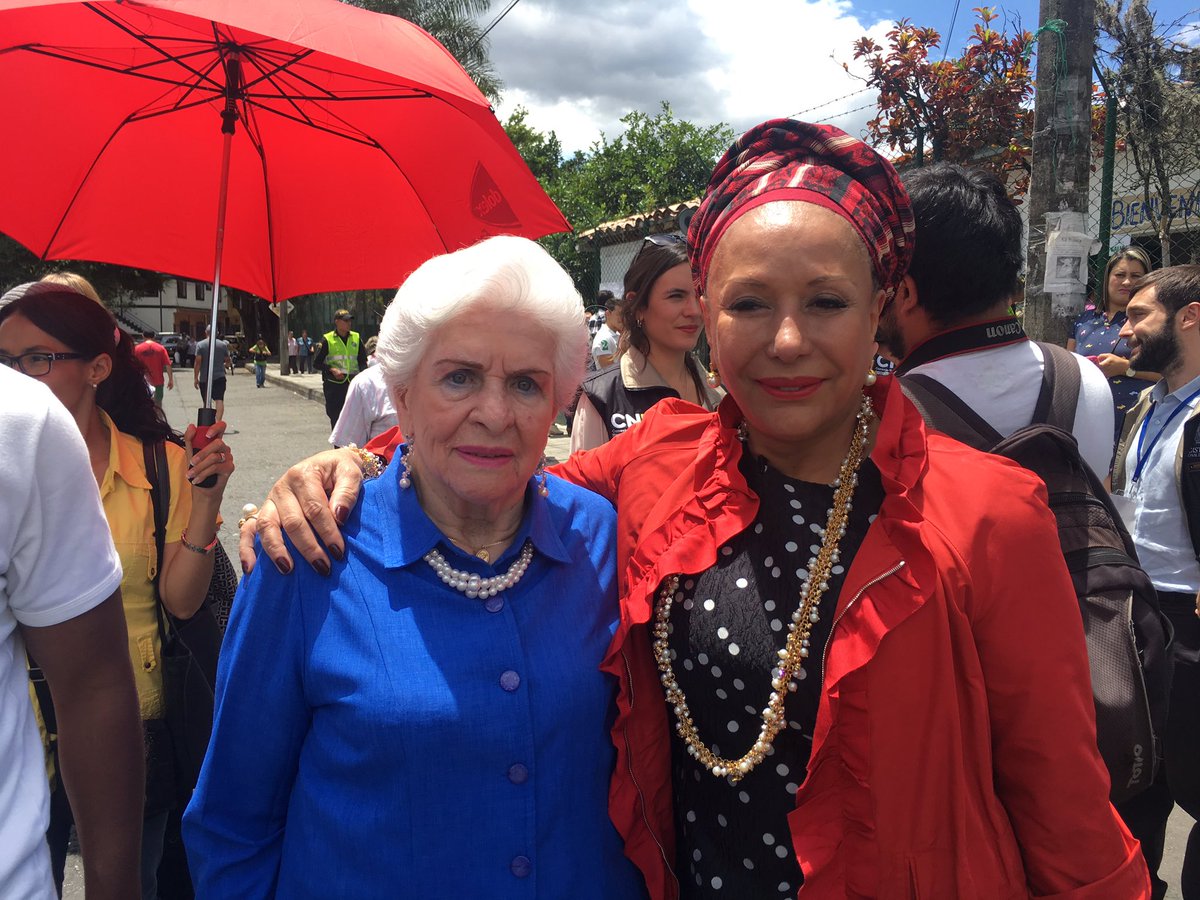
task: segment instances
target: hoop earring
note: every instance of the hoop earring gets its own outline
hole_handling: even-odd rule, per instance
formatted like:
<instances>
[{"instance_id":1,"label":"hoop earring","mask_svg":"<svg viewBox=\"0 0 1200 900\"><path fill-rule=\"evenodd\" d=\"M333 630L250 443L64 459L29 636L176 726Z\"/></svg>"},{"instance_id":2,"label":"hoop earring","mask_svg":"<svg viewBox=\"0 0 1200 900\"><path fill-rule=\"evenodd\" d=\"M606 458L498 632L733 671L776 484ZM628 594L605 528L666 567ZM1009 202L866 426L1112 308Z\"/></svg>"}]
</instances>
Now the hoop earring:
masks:
<instances>
[{"instance_id":1,"label":"hoop earring","mask_svg":"<svg viewBox=\"0 0 1200 900\"><path fill-rule=\"evenodd\" d=\"M873 371L868 371L864 379L864 384L866 387L870 387L876 384L877 380L877 374Z\"/></svg>"},{"instance_id":2,"label":"hoop earring","mask_svg":"<svg viewBox=\"0 0 1200 900\"><path fill-rule=\"evenodd\" d=\"M399 486L403 489L407 489L412 485L411 477L412 473L411 462L411 456L413 452L413 436L410 435L407 443L403 446L400 459L403 470L398 480Z\"/></svg>"},{"instance_id":3,"label":"hoop earring","mask_svg":"<svg viewBox=\"0 0 1200 900\"><path fill-rule=\"evenodd\" d=\"M544 498L548 497L549 491L547 483L547 473L545 468L546 458L544 455L539 462L534 474L535 479L538 481L538 494Z\"/></svg>"}]
</instances>

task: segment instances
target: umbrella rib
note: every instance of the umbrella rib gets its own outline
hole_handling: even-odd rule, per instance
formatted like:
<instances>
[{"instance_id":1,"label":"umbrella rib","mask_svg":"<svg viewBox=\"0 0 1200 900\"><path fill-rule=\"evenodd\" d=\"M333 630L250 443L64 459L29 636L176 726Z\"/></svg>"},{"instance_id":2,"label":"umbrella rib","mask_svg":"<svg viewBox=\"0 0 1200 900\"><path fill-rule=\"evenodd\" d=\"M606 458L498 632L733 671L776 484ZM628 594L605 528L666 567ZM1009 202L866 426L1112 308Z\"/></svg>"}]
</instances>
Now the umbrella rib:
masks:
<instances>
[{"instance_id":1,"label":"umbrella rib","mask_svg":"<svg viewBox=\"0 0 1200 900\"><path fill-rule=\"evenodd\" d=\"M100 9L94 3L85 3L84 6L135 40L162 56L165 60L178 62L174 56L156 44L146 35L140 34L132 28ZM182 63L178 63L184 69L190 71L196 78L203 78L200 72L188 65ZM214 83L214 87L221 93L221 87ZM128 73L137 76L141 73L130 72Z\"/></svg>"},{"instance_id":2,"label":"umbrella rib","mask_svg":"<svg viewBox=\"0 0 1200 900\"><path fill-rule=\"evenodd\" d=\"M277 275L270 182L268 176L265 149L258 130L258 124L255 117L248 116L244 119L245 131L259 158L262 169L262 180L265 197L265 213L267 221L266 226L272 300L278 300L279 288L277 281Z\"/></svg>"},{"instance_id":3,"label":"umbrella rib","mask_svg":"<svg viewBox=\"0 0 1200 900\"><path fill-rule=\"evenodd\" d=\"M265 81L276 89L276 93L260 95L264 97L279 98L285 100L295 109L296 115L300 117L311 126L316 127L309 116L304 112L295 99L282 91L272 76L280 71L282 67L276 69L269 73L265 72L256 56L251 54L249 58L250 64L254 66L262 73L262 77L252 82L253 85L259 84ZM243 101L249 105L250 95L248 91L243 91Z\"/></svg>"},{"instance_id":4,"label":"umbrella rib","mask_svg":"<svg viewBox=\"0 0 1200 900\"><path fill-rule=\"evenodd\" d=\"M70 201L64 208L63 212L58 221L40 256L43 260L48 258L48 254L80 195L92 172L109 146L128 121L126 118L113 131L95 156L75 188Z\"/></svg>"},{"instance_id":5,"label":"umbrella rib","mask_svg":"<svg viewBox=\"0 0 1200 900\"><path fill-rule=\"evenodd\" d=\"M23 49L29 52L80 65L178 87L188 87L190 83L166 77L153 75L142 72L132 71L128 68L97 61L83 59L60 52L56 52L44 47L31 45L15 49ZM207 90L215 94L223 93L219 87L211 88L196 84L194 89Z\"/></svg>"}]
</instances>

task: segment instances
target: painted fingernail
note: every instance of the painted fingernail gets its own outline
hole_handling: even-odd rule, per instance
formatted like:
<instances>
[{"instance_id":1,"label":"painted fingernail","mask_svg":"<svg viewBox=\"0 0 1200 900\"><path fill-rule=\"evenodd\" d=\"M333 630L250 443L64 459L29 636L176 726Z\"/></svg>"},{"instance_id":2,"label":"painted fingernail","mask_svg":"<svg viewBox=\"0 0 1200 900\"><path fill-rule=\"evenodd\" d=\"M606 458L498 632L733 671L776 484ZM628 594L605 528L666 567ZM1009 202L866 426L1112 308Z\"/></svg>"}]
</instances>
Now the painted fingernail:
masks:
<instances>
[{"instance_id":1,"label":"painted fingernail","mask_svg":"<svg viewBox=\"0 0 1200 900\"><path fill-rule=\"evenodd\" d=\"M325 559L318 559L313 564L315 570L322 576L328 576L330 573L330 565Z\"/></svg>"},{"instance_id":2,"label":"painted fingernail","mask_svg":"<svg viewBox=\"0 0 1200 900\"><path fill-rule=\"evenodd\" d=\"M342 560L344 555L341 547L336 545L330 545L327 549L331 556L340 561Z\"/></svg>"},{"instance_id":3,"label":"painted fingernail","mask_svg":"<svg viewBox=\"0 0 1200 900\"><path fill-rule=\"evenodd\" d=\"M274 559L274 563L279 572L284 575L290 574L292 570L292 563L288 560L284 558Z\"/></svg>"},{"instance_id":4,"label":"painted fingernail","mask_svg":"<svg viewBox=\"0 0 1200 900\"><path fill-rule=\"evenodd\" d=\"M339 525L344 525L349 514L349 509L343 505L338 505L334 511L335 518Z\"/></svg>"}]
</instances>

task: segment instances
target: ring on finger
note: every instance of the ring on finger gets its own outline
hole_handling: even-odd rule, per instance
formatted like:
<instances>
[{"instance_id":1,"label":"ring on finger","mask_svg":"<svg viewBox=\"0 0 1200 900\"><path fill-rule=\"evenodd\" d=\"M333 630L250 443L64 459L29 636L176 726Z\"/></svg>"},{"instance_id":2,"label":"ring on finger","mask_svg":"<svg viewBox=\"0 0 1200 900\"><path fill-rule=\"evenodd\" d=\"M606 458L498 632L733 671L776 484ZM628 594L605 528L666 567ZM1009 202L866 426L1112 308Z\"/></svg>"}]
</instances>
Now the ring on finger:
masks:
<instances>
[{"instance_id":1,"label":"ring on finger","mask_svg":"<svg viewBox=\"0 0 1200 900\"><path fill-rule=\"evenodd\" d=\"M257 519L257 513L244 516L239 520L238 525L238 529L240 530L244 527L247 522L253 521Z\"/></svg>"}]
</instances>

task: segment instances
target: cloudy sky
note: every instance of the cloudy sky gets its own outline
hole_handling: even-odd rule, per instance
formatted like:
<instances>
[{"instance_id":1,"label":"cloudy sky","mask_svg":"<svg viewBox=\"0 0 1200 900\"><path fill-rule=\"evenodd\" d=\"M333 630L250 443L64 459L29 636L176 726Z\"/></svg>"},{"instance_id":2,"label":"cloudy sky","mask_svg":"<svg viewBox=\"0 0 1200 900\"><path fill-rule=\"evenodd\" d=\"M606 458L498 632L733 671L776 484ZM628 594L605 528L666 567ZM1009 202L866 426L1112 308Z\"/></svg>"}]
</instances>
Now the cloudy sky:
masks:
<instances>
[{"instance_id":1,"label":"cloudy sky","mask_svg":"<svg viewBox=\"0 0 1200 900\"><path fill-rule=\"evenodd\" d=\"M857 135L869 117L874 95L843 70L842 63L852 63L853 42L865 34L881 42L891 23L901 16L948 34L956 5L954 0L680 0L521 0L491 33L491 56L506 89L497 112L503 120L518 104L530 109L530 124L544 131L555 130L567 151L587 149L603 129L610 137L620 133L619 119L632 110L655 111L660 101L669 101L677 116L702 124L727 122L740 132L766 118L804 113L811 120L827 121ZM1038 0L1013 0L996 4L1001 15L1033 31L1037 25ZM971 2L959 3L950 44L952 56L960 53L975 21ZM1162 21L1200 4L1200 0L1151 0ZM508 6L509 0L492 0L492 18Z\"/></svg>"}]
</instances>

